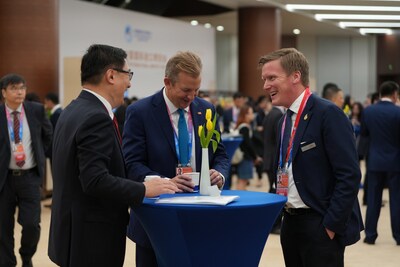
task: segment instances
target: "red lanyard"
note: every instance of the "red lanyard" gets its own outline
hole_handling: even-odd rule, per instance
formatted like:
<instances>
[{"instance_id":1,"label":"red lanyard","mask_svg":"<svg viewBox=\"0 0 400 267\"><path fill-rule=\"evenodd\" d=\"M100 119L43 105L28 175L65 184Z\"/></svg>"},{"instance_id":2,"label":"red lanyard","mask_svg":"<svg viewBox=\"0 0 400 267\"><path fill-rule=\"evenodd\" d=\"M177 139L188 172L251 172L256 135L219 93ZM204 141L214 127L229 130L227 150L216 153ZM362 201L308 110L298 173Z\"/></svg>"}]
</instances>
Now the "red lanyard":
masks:
<instances>
[{"instance_id":1,"label":"red lanyard","mask_svg":"<svg viewBox=\"0 0 400 267\"><path fill-rule=\"evenodd\" d=\"M304 93L304 95L299 108L296 118L294 126L292 130L291 136L289 140L289 144L288 145L286 154L285 163L290 164L289 160L291 159L293 142L299 122L303 111L310 96L312 94L308 87L307 87ZM279 166L282 167L282 143L281 141L280 156L280 162ZM281 133L281 140L283 139L283 135L285 128L285 123L282 124ZM286 115L285 118L286 120Z\"/></svg>"}]
</instances>

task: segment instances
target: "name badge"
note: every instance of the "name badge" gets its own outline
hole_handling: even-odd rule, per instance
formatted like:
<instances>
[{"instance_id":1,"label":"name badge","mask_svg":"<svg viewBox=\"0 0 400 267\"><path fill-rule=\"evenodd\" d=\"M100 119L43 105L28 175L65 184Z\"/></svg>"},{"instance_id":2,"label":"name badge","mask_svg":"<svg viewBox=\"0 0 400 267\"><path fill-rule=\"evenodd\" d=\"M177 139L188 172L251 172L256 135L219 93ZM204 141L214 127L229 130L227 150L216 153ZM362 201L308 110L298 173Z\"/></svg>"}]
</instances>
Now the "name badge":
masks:
<instances>
[{"instance_id":1,"label":"name badge","mask_svg":"<svg viewBox=\"0 0 400 267\"><path fill-rule=\"evenodd\" d=\"M18 143L20 144L15 144L13 154L16 162L20 162L25 160L26 157L24 152L24 148L22 143Z\"/></svg>"},{"instance_id":2,"label":"name badge","mask_svg":"<svg viewBox=\"0 0 400 267\"><path fill-rule=\"evenodd\" d=\"M288 194L289 176L288 172L286 168L280 169L282 168L279 168L277 174L277 187L276 192L278 195L287 196Z\"/></svg>"},{"instance_id":3,"label":"name badge","mask_svg":"<svg viewBox=\"0 0 400 267\"><path fill-rule=\"evenodd\" d=\"M176 171L176 175L181 175L187 173L193 172L193 170L191 166L190 165L184 166L183 166L179 164L178 166L177 164Z\"/></svg>"}]
</instances>

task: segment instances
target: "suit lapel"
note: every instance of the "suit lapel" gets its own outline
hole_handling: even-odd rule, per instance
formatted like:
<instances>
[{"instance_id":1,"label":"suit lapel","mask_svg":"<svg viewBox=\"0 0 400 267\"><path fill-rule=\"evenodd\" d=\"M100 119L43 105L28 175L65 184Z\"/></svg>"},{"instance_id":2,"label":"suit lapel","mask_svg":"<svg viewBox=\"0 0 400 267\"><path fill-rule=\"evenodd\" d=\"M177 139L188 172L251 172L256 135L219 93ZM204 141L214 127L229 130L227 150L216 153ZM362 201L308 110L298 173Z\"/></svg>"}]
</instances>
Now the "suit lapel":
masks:
<instances>
[{"instance_id":1,"label":"suit lapel","mask_svg":"<svg viewBox=\"0 0 400 267\"><path fill-rule=\"evenodd\" d=\"M84 90L83 89L78 97L79 98L89 100L90 105L93 105L93 108L95 108L99 110L99 112L103 112L110 118L111 122L112 123L116 141L117 141L118 145L121 155L123 155L122 147L120 141L117 130L114 125L114 123L110 117L106 107L105 106L95 95ZM121 134L121 138L122 140L122 136Z\"/></svg>"},{"instance_id":2,"label":"suit lapel","mask_svg":"<svg viewBox=\"0 0 400 267\"><path fill-rule=\"evenodd\" d=\"M301 115L294 139L293 144L292 159L294 159L298 151L300 144L301 141L305 131L311 119L312 115L312 107L314 103L314 95L311 95L308 100L306 105Z\"/></svg>"},{"instance_id":3,"label":"suit lapel","mask_svg":"<svg viewBox=\"0 0 400 267\"><path fill-rule=\"evenodd\" d=\"M27 124L28 124L31 137L31 140L36 140L35 131L30 130L33 129L35 129L33 128L38 126L35 123L35 119L36 119L32 113L33 112L32 108L29 104L29 103L24 102L23 104L25 116L26 116Z\"/></svg>"},{"instance_id":4,"label":"suit lapel","mask_svg":"<svg viewBox=\"0 0 400 267\"><path fill-rule=\"evenodd\" d=\"M11 151L9 139L8 124L6 116L5 108L6 108L4 104L0 106L0 125L4 125L4 127L0 127L1 129L1 136L2 134L5 138L4 139L6 142L6 146L8 151Z\"/></svg>"},{"instance_id":5,"label":"suit lapel","mask_svg":"<svg viewBox=\"0 0 400 267\"><path fill-rule=\"evenodd\" d=\"M171 124L171 120L169 116L169 113L167 109L166 104L163 97L163 90L161 90L161 91L154 95L154 100L153 98L152 104L154 107L154 109L152 109L153 116L155 120L161 129L169 145L175 156L177 155L176 150L174 138L174 130Z\"/></svg>"}]
</instances>

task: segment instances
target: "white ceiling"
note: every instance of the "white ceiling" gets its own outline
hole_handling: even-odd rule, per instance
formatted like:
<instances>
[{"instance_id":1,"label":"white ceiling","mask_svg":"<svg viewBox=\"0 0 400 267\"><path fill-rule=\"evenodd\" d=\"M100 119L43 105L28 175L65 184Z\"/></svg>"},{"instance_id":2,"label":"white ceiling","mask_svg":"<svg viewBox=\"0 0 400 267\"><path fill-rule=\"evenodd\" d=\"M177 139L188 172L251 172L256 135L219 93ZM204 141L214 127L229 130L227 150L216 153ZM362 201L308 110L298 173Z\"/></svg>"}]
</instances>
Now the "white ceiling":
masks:
<instances>
[{"instance_id":1,"label":"white ceiling","mask_svg":"<svg viewBox=\"0 0 400 267\"><path fill-rule=\"evenodd\" d=\"M285 4L307 4L330 5L352 5L375 6L400 6L400 0L312 0L228 0L202 0L208 2L234 9L235 11L225 13L218 15L194 17L183 17L179 19L187 21L194 19L198 20L200 24L209 23L215 27L220 24L225 27L223 34L237 34L237 14L236 10L243 7L276 7L281 9L282 25L282 34L289 35L293 34L293 29L297 28L301 30L301 34L306 35L313 35L360 36L358 29L354 28L343 29L337 26L339 21L317 21L313 18L315 13L346 13L338 11L312 11L290 12L286 11ZM352 14L373 14L400 15L400 12L358 12L352 11L347 13ZM393 30L398 31L395 27Z\"/></svg>"}]
</instances>

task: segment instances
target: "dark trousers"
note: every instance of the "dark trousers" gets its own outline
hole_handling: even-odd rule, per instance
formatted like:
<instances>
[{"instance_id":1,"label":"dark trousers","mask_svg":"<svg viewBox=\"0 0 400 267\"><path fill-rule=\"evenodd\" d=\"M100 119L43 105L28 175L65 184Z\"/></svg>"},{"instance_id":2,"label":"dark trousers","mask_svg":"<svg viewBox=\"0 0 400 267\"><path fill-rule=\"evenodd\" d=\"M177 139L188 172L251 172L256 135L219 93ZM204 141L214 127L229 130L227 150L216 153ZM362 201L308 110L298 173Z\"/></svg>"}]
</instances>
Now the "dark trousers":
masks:
<instances>
[{"instance_id":1,"label":"dark trousers","mask_svg":"<svg viewBox=\"0 0 400 267\"><path fill-rule=\"evenodd\" d=\"M386 181L389 191L389 202L391 221L392 234L397 243L400 244L400 172L384 172L368 171L368 187L367 206L365 228L366 240L374 242L378 235L377 230L378 219L380 215L382 200L382 194Z\"/></svg>"},{"instance_id":2,"label":"dark trousers","mask_svg":"<svg viewBox=\"0 0 400 267\"><path fill-rule=\"evenodd\" d=\"M14 229L15 221L14 217L17 206L18 208L18 214L17 221L22 227L21 246L19 250L23 262L29 262L36 251L40 235L40 214L41 210L40 203L40 184L36 181L39 181L37 172L33 171L20 176L14 176L9 173L6 181L0 193L0 267L9 267L16 266L16 257L14 253Z\"/></svg>"},{"instance_id":3,"label":"dark trousers","mask_svg":"<svg viewBox=\"0 0 400 267\"><path fill-rule=\"evenodd\" d=\"M298 215L290 215L284 211L284 217L282 222L281 235L281 243L286 267L344 267L344 248L337 239L336 236L332 241L326 232L325 228L322 224L322 216L315 212Z\"/></svg>"},{"instance_id":4,"label":"dark trousers","mask_svg":"<svg viewBox=\"0 0 400 267\"><path fill-rule=\"evenodd\" d=\"M140 245L136 244L136 267L158 267L158 266L155 253L153 249L151 248L144 247Z\"/></svg>"}]
</instances>

